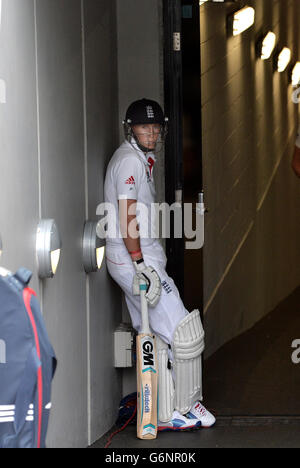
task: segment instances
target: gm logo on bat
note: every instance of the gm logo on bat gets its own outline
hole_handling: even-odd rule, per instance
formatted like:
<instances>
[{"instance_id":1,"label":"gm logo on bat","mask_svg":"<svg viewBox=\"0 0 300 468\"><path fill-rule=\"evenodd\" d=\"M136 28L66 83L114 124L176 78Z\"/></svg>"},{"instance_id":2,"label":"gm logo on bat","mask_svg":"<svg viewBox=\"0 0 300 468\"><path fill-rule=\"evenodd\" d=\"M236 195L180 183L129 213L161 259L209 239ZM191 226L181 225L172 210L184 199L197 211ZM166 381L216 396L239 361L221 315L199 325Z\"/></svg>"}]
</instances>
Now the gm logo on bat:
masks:
<instances>
[{"instance_id":1,"label":"gm logo on bat","mask_svg":"<svg viewBox=\"0 0 300 468\"><path fill-rule=\"evenodd\" d=\"M143 372L145 372L149 370L156 373L156 371L154 368L155 364L154 351L154 342L152 338L148 336L146 337L145 337L142 343L143 364Z\"/></svg>"}]
</instances>

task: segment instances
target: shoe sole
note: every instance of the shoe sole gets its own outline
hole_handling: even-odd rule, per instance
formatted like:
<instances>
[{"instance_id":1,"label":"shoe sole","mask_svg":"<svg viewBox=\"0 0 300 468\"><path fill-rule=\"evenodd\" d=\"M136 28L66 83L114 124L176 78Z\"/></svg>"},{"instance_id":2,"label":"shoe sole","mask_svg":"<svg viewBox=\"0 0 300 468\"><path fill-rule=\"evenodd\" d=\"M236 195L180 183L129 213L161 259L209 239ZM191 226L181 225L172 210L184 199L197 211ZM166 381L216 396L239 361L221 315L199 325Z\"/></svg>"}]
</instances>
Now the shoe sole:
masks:
<instances>
[{"instance_id":1,"label":"shoe sole","mask_svg":"<svg viewBox=\"0 0 300 468\"><path fill-rule=\"evenodd\" d=\"M206 429L207 429L214 426L216 423L216 421L213 423L209 425L205 425L201 424L201 420L200 422L201 426L199 427Z\"/></svg>"},{"instance_id":2,"label":"shoe sole","mask_svg":"<svg viewBox=\"0 0 300 468\"><path fill-rule=\"evenodd\" d=\"M215 426L216 420L215 418L214 422L208 425L204 425L200 422L202 421L199 421L201 425L202 428L209 428L213 426L214 424Z\"/></svg>"},{"instance_id":3,"label":"shoe sole","mask_svg":"<svg viewBox=\"0 0 300 468\"><path fill-rule=\"evenodd\" d=\"M158 428L158 432L165 432L169 431L176 432L186 432L190 431L197 430L203 427L201 424L201 422L199 422L200 424L197 423L196 425L190 426L184 428L165 426L159 426Z\"/></svg>"}]
</instances>

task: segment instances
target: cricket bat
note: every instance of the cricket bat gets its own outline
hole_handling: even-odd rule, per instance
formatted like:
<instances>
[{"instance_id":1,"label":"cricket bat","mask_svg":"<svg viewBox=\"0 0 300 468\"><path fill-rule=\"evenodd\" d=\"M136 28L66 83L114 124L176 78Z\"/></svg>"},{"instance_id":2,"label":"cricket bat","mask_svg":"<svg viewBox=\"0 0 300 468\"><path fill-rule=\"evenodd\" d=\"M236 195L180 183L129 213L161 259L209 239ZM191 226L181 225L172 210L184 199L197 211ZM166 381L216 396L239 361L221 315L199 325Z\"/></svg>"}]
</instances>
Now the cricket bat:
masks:
<instances>
[{"instance_id":1,"label":"cricket bat","mask_svg":"<svg viewBox=\"0 0 300 468\"><path fill-rule=\"evenodd\" d=\"M141 310L142 324L141 333L137 335L136 342L137 370L137 437L141 439L155 439L157 436L157 393L158 377L156 355L155 338L151 333L149 325L148 310L148 305L145 296L147 285L143 280L140 280L140 288Z\"/></svg>"}]
</instances>

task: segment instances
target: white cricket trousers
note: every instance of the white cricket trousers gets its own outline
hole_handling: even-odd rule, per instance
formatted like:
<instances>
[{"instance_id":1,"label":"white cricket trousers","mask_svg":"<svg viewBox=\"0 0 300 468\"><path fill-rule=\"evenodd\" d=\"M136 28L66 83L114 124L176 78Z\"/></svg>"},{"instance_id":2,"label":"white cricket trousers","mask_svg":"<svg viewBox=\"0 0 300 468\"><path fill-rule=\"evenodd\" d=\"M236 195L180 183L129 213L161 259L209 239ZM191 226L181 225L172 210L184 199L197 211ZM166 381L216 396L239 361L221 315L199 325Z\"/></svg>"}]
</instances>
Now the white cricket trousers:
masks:
<instances>
[{"instance_id":1,"label":"white cricket trousers","mask_svg":"<svg viewBox=\"0 0 300 468\"><path fill-rule=\"evenodd\" d=\"M154 308L148 307L150 327L155 335L157 335L168 344L172 346L174 333L178 325L189 312L185 308L173 279L168 275L165 269L167 260L162 247L157 239L151 246L142 248L144 261L147 266L152 266L157 272L161 280L162 286L162 290L160 299L158 303ZM106 250L106 262L108 271L111 276L124 292L126 302L131 318L133 328L140 332L141 328L140 296L133 296L132 288L133 279L136 272L129 254L125 245L113 245L107 243Z\"/></svg>"}]
</instances>

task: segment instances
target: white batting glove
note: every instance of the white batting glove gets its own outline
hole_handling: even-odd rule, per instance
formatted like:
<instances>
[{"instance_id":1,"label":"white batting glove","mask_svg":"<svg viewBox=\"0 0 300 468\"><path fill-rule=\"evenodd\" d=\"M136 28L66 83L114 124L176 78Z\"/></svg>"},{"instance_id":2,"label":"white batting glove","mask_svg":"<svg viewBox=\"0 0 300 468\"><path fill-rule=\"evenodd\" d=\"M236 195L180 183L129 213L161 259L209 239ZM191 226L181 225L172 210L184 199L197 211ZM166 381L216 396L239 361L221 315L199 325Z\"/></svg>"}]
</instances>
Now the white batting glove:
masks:
<instances>
[{"instance_id":1,"label":"white batting glove","mask_svg":"<svg viewBox=\"0 0 300 468\"><path fill-rule=\"evenodd\" d=\"M161 291L162 287L160 278L158 274L154 268L145 264L143 259L138 260L133 262L136 272L133 282L133 295L140 295L139 288L139 284L141 278L147 283L147 290L145 296L150 307L155 307L160 299Z\"/></svg>"}]
</instances>

